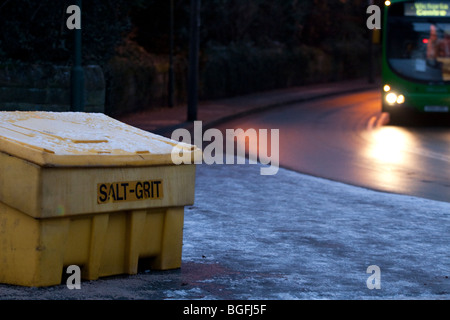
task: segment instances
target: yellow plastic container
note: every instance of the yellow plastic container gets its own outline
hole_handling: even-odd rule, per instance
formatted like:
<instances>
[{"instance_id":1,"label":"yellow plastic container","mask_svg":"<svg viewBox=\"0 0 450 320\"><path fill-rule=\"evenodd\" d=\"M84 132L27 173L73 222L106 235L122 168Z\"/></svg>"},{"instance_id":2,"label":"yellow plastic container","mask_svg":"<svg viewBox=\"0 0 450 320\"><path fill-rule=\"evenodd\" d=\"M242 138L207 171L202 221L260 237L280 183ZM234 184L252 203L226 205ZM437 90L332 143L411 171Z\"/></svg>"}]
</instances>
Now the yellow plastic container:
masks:
<instances>
[{"instance_id":1,"label":"yellow plastic container","mask_svg":"<svg viewBox=\"0 0 450 320\"><path fill-rule=\"evenodd\" d=\"M124 124L102 114L35 112L0 112L0 282L26 286L47 286L60 284L65 268L70 265L78 265L82 272L82 278L92 280L111 275L137 273L139 263L145 263L150 268L162 270L180 268L181 260L184 214L184 206L194 204L195 165L173 165L171 157L174 148L182 148L194 158L194 154L202 151L188 144L182 146L177 142Z\"/></svg>"}]
</instances>

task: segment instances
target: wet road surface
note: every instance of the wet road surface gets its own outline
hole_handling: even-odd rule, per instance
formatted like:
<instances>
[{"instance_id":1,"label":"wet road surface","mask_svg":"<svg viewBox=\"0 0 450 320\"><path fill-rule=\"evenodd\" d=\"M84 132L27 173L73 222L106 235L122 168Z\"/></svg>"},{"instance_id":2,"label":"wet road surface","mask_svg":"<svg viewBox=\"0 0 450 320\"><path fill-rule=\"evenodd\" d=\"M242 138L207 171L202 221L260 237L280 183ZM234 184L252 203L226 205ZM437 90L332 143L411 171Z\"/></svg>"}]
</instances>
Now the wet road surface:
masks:
<instances>
[{"instance_id":1,"label":"wet road surface","mask_svg":"<svg viewBox=\"0 0 450 320\"><path fill-rule=\"evenodd\" d=\"M279 160L282 167L315 176L381 191L410 195L446 202L450 202L450 126L441 125L419 124L412 126L399 126L389 124L387 115L380 112L380 95L377 90L363 92L326 98L288 106L238 119L221 125L220 130L241 128L245 130L250 129L279 129Z\"/></svg>"}]
</instances>

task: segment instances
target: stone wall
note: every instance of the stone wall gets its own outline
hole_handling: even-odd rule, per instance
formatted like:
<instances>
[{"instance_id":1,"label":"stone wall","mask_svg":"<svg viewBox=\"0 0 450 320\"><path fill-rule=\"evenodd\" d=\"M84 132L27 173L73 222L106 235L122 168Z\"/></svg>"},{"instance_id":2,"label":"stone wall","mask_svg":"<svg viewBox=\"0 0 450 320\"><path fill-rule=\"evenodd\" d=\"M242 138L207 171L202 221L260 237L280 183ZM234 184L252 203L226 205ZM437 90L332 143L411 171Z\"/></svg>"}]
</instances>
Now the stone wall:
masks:
<instances>
[{"instance_id":1,"label":"stone wall","mask_svg":"<svg viewBox=\"0 0 450 320\"><path fill-rule=\"evenodd\" d=\"M52 111L59 112L70 111L71 106L70 97L70 66L38 65L30 65L0 64L0 110L5 111ZM84 66L85 90L85 112L97 112L104 113L105 107L105 81L103 72L100 66Z\"/></svg>"}]
</instances>

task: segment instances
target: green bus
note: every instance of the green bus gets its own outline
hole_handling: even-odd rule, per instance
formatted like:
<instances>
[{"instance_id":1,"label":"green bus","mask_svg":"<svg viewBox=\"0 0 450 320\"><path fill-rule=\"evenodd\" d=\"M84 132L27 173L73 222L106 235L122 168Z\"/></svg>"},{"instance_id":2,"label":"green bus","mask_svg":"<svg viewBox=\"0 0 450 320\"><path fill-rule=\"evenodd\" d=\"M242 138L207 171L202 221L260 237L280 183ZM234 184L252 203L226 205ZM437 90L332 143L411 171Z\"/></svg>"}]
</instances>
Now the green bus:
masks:
<instances>
[{"instance_id":1,"label":"green bus","mask_svg":"<svg viewBox=\"0 0 450 320\"><path fill-rule=\"evenodd\" d=\"M392 118L403 117L405 112L411 111L417 114L433 113L448 116L450 112L450 1L421 0L417 1L392 0L385 2L382 38L382 111L390 114Z\"/></svg>"}]
</instances>

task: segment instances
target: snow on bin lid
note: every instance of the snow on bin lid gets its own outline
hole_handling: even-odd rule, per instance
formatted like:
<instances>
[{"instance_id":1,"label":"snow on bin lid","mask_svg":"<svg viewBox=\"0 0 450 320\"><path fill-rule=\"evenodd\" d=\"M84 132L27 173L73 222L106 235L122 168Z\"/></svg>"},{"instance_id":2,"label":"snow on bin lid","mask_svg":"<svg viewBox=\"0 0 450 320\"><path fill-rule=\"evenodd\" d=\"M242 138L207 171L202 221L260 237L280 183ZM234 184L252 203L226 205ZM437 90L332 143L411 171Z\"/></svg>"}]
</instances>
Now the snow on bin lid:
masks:
<instances>
[{"instance_id":1,"label":"snow on bin lid","mask_svg":"<svg viewBox=\"0 0 450 320\"><path fill-rule=\"evenodd\" d=\"M200 150L194 146L178 142L128 125L99 113L63 112L0 112L0 151L24 159L42 166L133 166L167 164L172 164L171 155L173 148L183 148L184 151L196 152Z\"/></svg>"}]
</instances>

